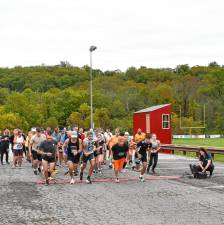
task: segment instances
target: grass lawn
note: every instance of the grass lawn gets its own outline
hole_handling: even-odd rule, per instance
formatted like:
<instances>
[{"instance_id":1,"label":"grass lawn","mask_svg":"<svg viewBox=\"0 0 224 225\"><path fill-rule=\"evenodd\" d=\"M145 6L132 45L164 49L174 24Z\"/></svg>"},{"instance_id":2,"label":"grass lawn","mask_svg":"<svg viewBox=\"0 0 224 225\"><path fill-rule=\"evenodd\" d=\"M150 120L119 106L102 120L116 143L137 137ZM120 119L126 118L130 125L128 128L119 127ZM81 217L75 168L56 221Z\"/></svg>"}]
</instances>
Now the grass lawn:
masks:
<instances>
[{"instance_id":1,"label":"grass lawn","mask_svg":"<svg viewBox=\"0 0 224 225\"><path fill-rule=\"evenodd\" d=\"M188 145L198 146L209 147L224 147L224 138L218 138L216 139L173 139L172 142L173 144ZM224 155L215 154L215 161L220 161L224 162ZM195 153L187 153L187 156L192 157L196 157ZM180 152L175 152L175 154L182 155L184 155Z\"/></svg>"}]
</instances>

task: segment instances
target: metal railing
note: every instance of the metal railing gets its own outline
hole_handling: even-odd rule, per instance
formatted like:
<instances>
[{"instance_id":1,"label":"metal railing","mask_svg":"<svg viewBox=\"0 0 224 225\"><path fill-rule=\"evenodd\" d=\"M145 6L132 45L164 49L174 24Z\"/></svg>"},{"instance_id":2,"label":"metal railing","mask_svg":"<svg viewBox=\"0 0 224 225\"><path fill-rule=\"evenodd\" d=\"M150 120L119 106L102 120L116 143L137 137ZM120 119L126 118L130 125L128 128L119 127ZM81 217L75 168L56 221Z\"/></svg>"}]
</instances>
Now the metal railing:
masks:
<instances>
[{"instance_id":1,"label":"metal railing","mask_svg":"<svg viewBox=\"0 0 224 225\"><path fill-rule=\"evenodd\" d=\"M161 147L162 150L170 150L173 155L175 152L176 151L182 152L184 156L188 152L192 152L196 153L196 156L198 156L198 151L199 153L200 147L198 146L180 145L164 144L162 144ZM224 148L212 147L206 147L202 146L210 153L212 153L211 154L214 160L214 158L215 154L219 154L224 155Z\"/></svg>"}]
</instances>

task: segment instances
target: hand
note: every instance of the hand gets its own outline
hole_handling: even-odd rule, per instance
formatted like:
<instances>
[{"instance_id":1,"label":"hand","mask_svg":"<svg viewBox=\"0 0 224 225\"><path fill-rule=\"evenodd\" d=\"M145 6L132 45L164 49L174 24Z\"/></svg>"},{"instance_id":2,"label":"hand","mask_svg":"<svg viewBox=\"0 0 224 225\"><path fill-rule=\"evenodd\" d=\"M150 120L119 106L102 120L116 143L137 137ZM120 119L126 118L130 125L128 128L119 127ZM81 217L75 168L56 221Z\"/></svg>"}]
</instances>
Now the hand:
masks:
<instances>
[{"instance_id":1,"label":"hand","mask_svg":"<svg viewBox=\"0 0 224 225\"><path fill-rule=\"evenodd\" d=\"M77 150L73 150L73 154L75 157L78 153Z\"/></svg>"},{"instance_id":2,"label":"hand","mask_svg":"<svg viewBox=\"0 0 224 225\"><path fill-rule=\"evenodd\" d=\"M142 156L142 155L138 153L138 158L140 158L141 160Z\"/></svg>"}]
</instances>

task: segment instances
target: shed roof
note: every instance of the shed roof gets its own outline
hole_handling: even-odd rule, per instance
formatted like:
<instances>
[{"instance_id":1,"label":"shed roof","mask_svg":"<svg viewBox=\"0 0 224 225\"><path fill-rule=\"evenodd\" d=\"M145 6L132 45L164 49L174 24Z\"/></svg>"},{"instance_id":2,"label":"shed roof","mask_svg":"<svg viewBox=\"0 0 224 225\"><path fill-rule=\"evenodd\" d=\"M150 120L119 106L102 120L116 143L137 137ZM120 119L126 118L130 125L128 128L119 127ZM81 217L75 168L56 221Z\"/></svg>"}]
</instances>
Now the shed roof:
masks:
<instances>
[{"instance_id":1,"label":"shed roof","mask_svg":"<svg viewBox=\"0 0 224 225\"><path fill-rule=\"evenodd\" d=\"M161 105L158 105L146 108L136 112L134 113L139 113L150 112L163 108L170 105L171 104L165 104Z\"/></svg>"}]
</instances>

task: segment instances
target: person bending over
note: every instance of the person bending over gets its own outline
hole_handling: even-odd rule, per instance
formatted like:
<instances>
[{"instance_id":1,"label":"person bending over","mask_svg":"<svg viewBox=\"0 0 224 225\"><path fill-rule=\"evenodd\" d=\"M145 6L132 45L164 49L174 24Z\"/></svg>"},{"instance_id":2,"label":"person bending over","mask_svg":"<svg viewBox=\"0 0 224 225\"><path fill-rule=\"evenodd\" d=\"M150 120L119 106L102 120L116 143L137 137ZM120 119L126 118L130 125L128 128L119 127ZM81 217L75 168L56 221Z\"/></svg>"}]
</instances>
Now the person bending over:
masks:
<instances>
[{"instance_id":1,"label":"person bending over","mask_svg":"<svg viewBox=\"0 0 224 225\"><path fill-rule=\"evenodd\" d=\"M214 165L213 163L211 154L207 152L204 148L200 148L199 153L199 161L198 165L191 165L190 163L190 168L192 173L195 178L198 178L198 175L199 173L206 174L207 170L210 174L210 178L212 176L214 169Z\"/></svg>"}]
</instances>

